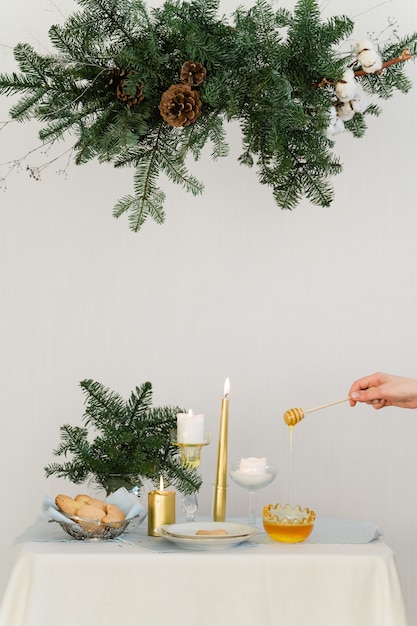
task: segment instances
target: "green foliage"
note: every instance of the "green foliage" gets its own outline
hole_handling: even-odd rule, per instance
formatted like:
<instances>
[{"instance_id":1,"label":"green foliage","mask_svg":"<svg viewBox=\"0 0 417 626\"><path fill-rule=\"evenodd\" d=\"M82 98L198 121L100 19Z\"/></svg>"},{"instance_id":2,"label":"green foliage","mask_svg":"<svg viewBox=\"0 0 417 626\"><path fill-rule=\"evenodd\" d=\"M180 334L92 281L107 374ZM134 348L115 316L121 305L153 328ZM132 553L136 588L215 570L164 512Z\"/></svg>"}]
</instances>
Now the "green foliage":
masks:
<instances>
[{"instance_id":1,"label":"green foliage","mask_svg":"<svg viewBox=\"0 0 417 626\"><path fill-rule=\"evenodd\" d=\"M342 55L339 51L352 32L354 24L347 16L336 16L323 21L317 0L298 0L293 12L280 8L275 10L269 0L259 0L250 8L238 8L229 20L218 16L219 0L168 0L159 8L149 9L143 0L77 0L80 7L62 26L51 26L49 34L55 53L40 55L29 44L21 43L15 47L15 57L21 73L0 74L0 94L21 96L9 113L19 122L33 118L43 122L39 137L45 142L57 141L68 133L75 136L75 163L82 164L94 159L121 167L135 167L133 193L120 198L113 210L114 216L128 215L130 229L138 232L148 217L161 224L165 218L165 195L157 184L160 172L192 194L200 194L204 186L187 169L187 156L198 159L206 145L210 145L213 160L229 153L224 130L224 122L237 119L241 127L243 152L238 160L244 165L257 168L260 182L270 187L276 202L282 209L293 209L304 195L315 204L329 206L334 194L329 180L343 169L333 153L334 141L326 137L331 108L335 102L333 83L340 80L347 66L359 68L353 54ZM160 97L171 85L180 83L180 69L187 60L200 63L208 70L204 82L197 86L202 103L201 116L188 126L177 128L165 122L159 112ZM391 97L396 90L407 92L411 86L401 62L389 66L380 73L358 77L366 93L385 99ZM379 50L384 62L399 56L406 48L415 55L417 34L384 43ZM109 73L116 68L127 72L123 86L125 97L134 98L140 88L140 101L127 105L109 86ZM366 130L366 115L377 113L372 104L370 108L345 126L356 137L362 137Z\"/></svg>"},{"instance_id":2,"label":"green foliage","mask_svg":"<svg viewBox=\"0 0 417 626\"><path fill-rule=\"evenodd\" d=\"M104 387L101 383L90 380L83 380L80 385L86 397L86 404L82 427L66 424L60 427L60 444L54 451L54 455L68 459L60 463L52 463L44 468L47 476L55 475L69 479L73 483L80 484L91 478L109 492L119 476L125 477L126 485L133 484L141 487L145 478L151 480L155 485L159 484L160 475L164 477L164 483L175 486L181 493L188 494L198 491L201 485L201 479L196 470L183 465L180 459L178 448L172 443L171 434L176 428L176 414L184 411L177 407L152 407L152 384L147 382L135 388L126 402L119 394Z\"/></svg>"}]
</instances>

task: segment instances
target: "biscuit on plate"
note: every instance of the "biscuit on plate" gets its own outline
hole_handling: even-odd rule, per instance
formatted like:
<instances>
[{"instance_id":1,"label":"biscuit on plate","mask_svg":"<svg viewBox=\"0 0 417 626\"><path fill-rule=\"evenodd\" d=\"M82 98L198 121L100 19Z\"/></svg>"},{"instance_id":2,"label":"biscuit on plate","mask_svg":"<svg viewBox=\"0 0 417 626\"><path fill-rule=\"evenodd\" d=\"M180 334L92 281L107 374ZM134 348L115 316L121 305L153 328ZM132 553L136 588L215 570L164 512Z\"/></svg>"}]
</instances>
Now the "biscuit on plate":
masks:
<instances>
[{"instance_id":1,"label":"biscuit on plate","mask_svg":"<svg viewBox=\"0 0 417 626\"><path fill-rule=\"evenodd\" d=\"M226 530L222 529L217 529L215 530L200 530L196 531L195 535L219 536L223 536L228 534Z\"/></svg>"}]
</instances>

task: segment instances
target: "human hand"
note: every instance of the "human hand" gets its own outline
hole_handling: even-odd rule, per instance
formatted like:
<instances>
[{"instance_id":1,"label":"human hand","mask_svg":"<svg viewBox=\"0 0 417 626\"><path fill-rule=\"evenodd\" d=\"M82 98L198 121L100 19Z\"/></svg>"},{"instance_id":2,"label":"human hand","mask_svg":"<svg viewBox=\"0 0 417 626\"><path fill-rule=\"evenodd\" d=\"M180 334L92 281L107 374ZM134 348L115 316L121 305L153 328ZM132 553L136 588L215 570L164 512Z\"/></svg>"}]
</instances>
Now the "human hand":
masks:
<instances>
[{"instance_id":1,"label":"human hand","mask_svg":"<svg viewBox=\"0 0 417 626\"><path fill-rule=\"evenodd\" d=\"M381 373L376 373L359 379L353 383L349 391L350 405L354 407L357 402L363 402L372 405L376 410L387 406L395 406L403 408L417 408L417 380L412 378L408 378Z\"/></svg>"}]
</instances>

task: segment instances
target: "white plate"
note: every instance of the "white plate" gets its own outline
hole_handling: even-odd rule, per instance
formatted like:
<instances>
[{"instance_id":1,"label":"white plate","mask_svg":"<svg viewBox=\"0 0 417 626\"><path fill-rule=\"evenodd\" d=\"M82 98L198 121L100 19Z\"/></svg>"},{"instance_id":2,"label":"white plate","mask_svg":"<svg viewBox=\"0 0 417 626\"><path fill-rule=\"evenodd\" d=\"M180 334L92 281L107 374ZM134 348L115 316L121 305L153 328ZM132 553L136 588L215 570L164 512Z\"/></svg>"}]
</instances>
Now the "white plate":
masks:
<instances>
[{"instance_id":1,"label":"white plate","mask_svg":"<svg viewBox=\"0 0 417 626\"><path fill-rule=\"evenodd\" d=\"M157 528L156 531L160 536L170 541L183 548L193 550L219 550L233 547L245 541L258 534L259 530L252 526L240 524L224 522L188 522L190 523L165 525ZM226 530L227 535L217 535L213 534L201 535L195 535L198 530L214 531L220 529Z\"/></svg>"}]
</instances>

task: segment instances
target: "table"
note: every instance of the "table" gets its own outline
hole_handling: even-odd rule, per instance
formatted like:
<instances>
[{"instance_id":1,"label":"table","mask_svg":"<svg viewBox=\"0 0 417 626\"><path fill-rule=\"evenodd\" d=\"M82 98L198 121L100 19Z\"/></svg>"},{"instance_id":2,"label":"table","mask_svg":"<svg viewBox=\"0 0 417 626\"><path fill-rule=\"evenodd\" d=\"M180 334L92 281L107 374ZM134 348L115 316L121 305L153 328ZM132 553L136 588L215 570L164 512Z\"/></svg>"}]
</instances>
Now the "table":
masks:
<instances>
[{"instance_id":1,"label":"table","mask_svg":"<svg viewBox=\"0 0 417 626\"><path fill-rule=\"evenodd\" d=\"M147 537L145 526L136 535L125 535L126 541L93 542L31 541L19 545L14 566L0 612L0 626L120 626L124 625L183 626L194 624L205 626L407 626L404 604L393 552L380 538L366 544L282 544L273 542L263 533L251 541L227 550L200 552L182 550L162 539Z\"/></svg>"}]
</instances>

